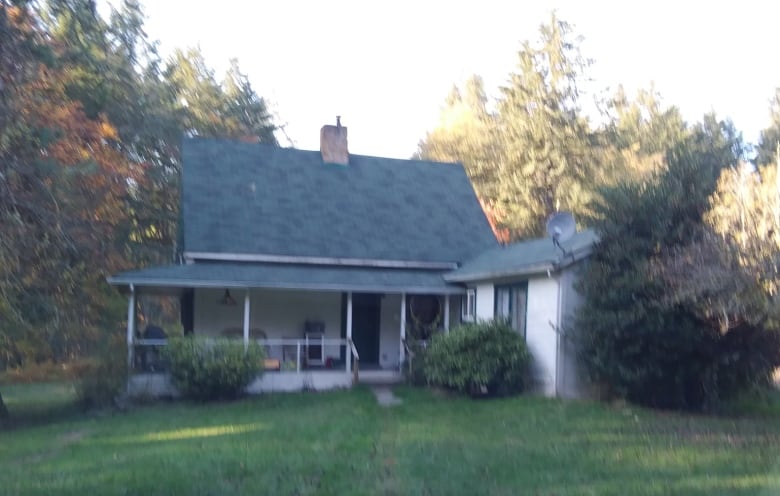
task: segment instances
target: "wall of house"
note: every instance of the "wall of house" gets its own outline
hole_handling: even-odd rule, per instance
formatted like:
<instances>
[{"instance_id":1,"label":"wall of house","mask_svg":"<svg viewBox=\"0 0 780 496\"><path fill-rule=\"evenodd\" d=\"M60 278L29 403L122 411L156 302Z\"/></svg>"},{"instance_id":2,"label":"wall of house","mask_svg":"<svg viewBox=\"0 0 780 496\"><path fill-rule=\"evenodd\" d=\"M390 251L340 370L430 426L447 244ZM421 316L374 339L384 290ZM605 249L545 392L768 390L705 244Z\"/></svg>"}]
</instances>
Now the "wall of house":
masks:
<instances>
[{"instance_id":1,"label":"wall of house","mask_svg":"<svg viewBox=\"0 0 780 496\"><path fill-rule=\"evenodd\" d=\"M540 392L550 397L555 394L557 348L557 334L556 330L559 326L559 293L560 275L549 276L545 275L528 278L528 292L526 326L526 342L534 358L534 376Z\"/></svg>"},{"instance_id":2,"label":"wall of house","mask_svg":"<svg viewBox=\"0 0 780 496\"><path fill-rule=\"evenodd\" d=\"M325 322L325 338L340 339L341 331L341 293L286 290L264 290L256 289L250 291L250 329L261 329L268 338L302 338L304 334L304 324L307 319ZM225 328L243 328L244 290L232 290L231 295L238 303L232 307L218 303L225 290L207 289L197 289L195 293L194 310L194 331L196 335L220 336ZM326 347L325 356L338 359L341 353L338 346ZM272 345L268 351L270 356L281 359L283 355L281 345Z\"/></svg>"},{"instance_id":3,"label":"wall of house","mask_svg":"<svg viewBox=\"0 0 780 496\"><path fill-rule=\"evenodd\" d=\"M475 286L476 304L476 316L478 320L488 320L494 318L494 292L495 294L494 285L491 281L487 283L480 283Z\"/></svg>"}]
</instances>

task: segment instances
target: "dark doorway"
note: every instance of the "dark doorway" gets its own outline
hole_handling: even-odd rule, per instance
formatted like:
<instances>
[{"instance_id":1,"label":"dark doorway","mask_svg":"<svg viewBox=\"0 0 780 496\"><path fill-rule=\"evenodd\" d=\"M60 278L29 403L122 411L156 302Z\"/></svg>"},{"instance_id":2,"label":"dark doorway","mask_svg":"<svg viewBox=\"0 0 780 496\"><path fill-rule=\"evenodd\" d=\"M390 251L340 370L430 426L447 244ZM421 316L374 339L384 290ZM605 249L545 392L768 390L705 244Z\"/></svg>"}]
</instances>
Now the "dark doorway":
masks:
<instances>
[{"instance_id":1,"label":"dark doorway","mask_svg":"<svg viewBox=\"0 0 780 496\"><path fill-rule=\"evenodd\" d=\"M379 363L380 326L381 306L381 294L359 294L352 294L352 339L358 352L361 364L370 364L375 365ZM346 305L347 297L345 293L342 297L342 336L346 336Z\"/></svg>"}]
</instances>

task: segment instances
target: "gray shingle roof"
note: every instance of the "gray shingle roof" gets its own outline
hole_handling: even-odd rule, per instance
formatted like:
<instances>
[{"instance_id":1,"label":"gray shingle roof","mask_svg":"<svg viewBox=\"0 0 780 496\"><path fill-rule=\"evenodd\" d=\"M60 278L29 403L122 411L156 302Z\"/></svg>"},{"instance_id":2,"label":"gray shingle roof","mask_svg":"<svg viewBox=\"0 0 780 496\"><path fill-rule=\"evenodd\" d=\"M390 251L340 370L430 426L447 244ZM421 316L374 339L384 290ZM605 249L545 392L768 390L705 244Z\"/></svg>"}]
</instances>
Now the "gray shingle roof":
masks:
<instances>
[{"instance_id":1,"label":"gray shingle roof","mask_svg":"<svg viewBox=\"0 0 780 496\"><path fill-rule=\"evenodd\" d=\"M348 166L324 164L318 151L308 151L212 139L185 139L183 146L183 199L184 247L187 252L204 252L436 262L460 262L498 245L462 165L350 155Z\"/></svg>"},{"instance_id":2,"label":"gray shingle roof","mask_svg":"<svg viewBox=\"0 0 780 496\"><path fill-rule=\"evenodd\" d=\"M401 269L349 267L260 263L224 262L199 262L194 264L162 266L121 273L108 279L109 283L119 285L153 286L174 288L191 287L306 289L318 291L393 292L453 294L463 292L462 288L445 282L440 271Z\"/></svg>"},{"instance_id":3,"label":"gray shingle roof","mask_svg":"<svg viewBox=\"0 0 780 496\"><path fill-rule=\"evenodd\" d=\"M493 278L526 275L553 270L574 262L588 255L593 245L599 239L593 229L576 233L571 239L561 243L565 253L555 246L550 238L542 238L518 242L513 244L487 250L473 259L466 262L458 269L448 273L444 276L445 280L452 282L465 282L492 279Z\"/></svg>"}]
</instances>

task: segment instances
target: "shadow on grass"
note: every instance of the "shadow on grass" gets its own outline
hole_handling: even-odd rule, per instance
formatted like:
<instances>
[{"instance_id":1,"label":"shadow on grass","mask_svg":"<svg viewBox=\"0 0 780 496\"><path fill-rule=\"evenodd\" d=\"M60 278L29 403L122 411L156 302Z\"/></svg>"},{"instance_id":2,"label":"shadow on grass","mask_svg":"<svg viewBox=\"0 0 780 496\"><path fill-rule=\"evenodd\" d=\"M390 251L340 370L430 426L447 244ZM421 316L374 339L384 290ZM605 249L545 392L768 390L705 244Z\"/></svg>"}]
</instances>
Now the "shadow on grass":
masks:
<instances>
[{"instance_id":1,"label":"shadow on grass","mask_svg":"<svg viewBox=\"0 0 780 496\"><path fill-rule=\"evenodd\" d=\"M9 413L9 417L0 429L7 430L38 426L73 418L83 413L76 405L76 397L74 384L66 382L48 383L35 383L0 385L0 390Z\"/></svg>"}]
</instances>

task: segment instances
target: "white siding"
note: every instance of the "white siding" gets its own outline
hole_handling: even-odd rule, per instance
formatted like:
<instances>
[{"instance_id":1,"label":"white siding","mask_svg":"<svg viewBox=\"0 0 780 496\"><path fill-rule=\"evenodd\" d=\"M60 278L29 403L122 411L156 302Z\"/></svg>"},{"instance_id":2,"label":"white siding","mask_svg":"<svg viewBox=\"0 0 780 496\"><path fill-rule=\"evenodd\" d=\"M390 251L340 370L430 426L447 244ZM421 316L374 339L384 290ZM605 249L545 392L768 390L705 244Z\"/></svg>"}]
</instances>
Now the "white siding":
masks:
<instances>
[{"instance_id":1,"label":"white siding","mask_svg":"<svg viewBox=\"0 0 780 496\"><path fill-rule=\"evenodd\" d=\"M478 320L488 320L494 318L494 283L481 283L476 286L476 316Z\"/></svg>"},{"instance_id":2,"label":"white siding","mask_svg":"<svg viewBox=\"0 0 780 496\"><path fill-rule=\"evenodd\" d=\"M557 347L557 330L559 326L559 276L548 277L545 275L532 278L528 280L528 296L526 330L526 340L530 351L534 358L534 374L542 393L549 396L555 395Z\"/></svg>"},{"instance_id":3,"label":"white siding","mask_svg":"<svg viewBox=\"0 0 780 496\"><path fill-rule=\"evenodd\" d=\"M257 290L250 291L250 329L260 329L270 338L302 338L304 334L304 324L307 319L325 322L325 337L337 339L341 337L341 292L315 292L284 290ZM194 331L196 335L205 335L218 336L226 327L243 328L243 305L244 291L239 289L231 290L231 296L239 303L234 306L221 305L217 302L224 295L224 290L204 289L196 289L194 297ZM338 359L340 355L338 346L326 347L326 356ZM272 346L268 353L275 358L282 358L281 346Z\"/></svg>"}]
</instances>

